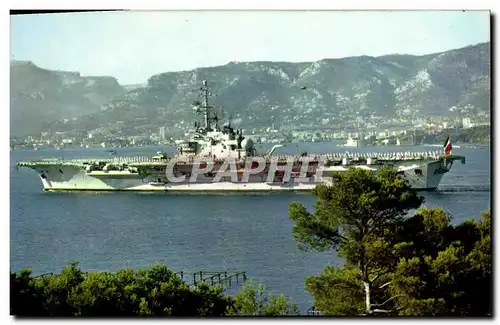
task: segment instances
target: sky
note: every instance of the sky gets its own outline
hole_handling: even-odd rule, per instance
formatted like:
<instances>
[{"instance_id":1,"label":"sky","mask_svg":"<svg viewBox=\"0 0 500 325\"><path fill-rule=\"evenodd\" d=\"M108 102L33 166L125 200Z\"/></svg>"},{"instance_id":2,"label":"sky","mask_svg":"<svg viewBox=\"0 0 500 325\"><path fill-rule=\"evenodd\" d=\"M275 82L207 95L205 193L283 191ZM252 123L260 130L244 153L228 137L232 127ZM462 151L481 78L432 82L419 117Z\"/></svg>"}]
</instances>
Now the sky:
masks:
<instances>
[{"instance_id":1,"label":"sky","mask_svg":"<svg viewBox=\"0 0 500 325\"><path fill-rule=\"evenodd\" d=\"M233 61L273 61L310 62L328 58L338 58L363 55L376 56L395 53L420 55L434 53L490 41L490 20L489 11L274 11L140 11L134 12L71 13L11 16L11 60L28 60L43 68L53 70L78 71L83 75L107 75L116 77L122 85L144 83L153 75L164 72L189 70L201 67L223 65Z\"/></svg>"}]
</instances>

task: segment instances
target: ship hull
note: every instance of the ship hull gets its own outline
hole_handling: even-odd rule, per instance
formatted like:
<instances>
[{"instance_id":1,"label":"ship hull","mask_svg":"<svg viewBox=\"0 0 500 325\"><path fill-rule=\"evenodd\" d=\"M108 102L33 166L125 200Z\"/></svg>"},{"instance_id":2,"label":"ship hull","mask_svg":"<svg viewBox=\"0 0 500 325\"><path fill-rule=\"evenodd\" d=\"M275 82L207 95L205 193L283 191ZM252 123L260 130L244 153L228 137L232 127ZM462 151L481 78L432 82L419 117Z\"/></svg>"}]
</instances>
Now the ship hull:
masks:
<instances>
[{"instance_id":1,"label":"ship hull","mask_svg":"<svg viewBox=\"0 0 500 325\"><path fill-rule=\"evenodd\" d=\"M142 177L137 174L117 173L102 173L98 176L88 174L84 169L77 166L31 166L40 176L45 191L123 191L158 192L273 192L284 192L288 191L297 192L309 191L322 182L315 182L299 183L292 179L288 182L282 183L268 183L260 180L256 180L245 183L228 181L191 183L187 182L173 183L155 182L150 179ZM413 190L433 190L437 188L443 176L441 161L435 161L422 164L404 166L403 176L408 180ZM325 171L325 174L334 171Z\"/></svg>"}]
</instances>

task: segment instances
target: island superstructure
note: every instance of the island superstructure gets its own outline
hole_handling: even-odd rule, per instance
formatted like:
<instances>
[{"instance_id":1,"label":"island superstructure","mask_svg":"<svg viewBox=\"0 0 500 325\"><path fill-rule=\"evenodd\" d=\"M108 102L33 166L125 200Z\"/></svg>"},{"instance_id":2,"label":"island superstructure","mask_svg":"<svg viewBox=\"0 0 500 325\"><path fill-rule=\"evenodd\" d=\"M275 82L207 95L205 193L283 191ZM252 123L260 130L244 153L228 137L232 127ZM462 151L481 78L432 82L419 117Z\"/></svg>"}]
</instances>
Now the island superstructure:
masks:
<instances>
[{"instance_id":1,"label":"island superstructure","mask_svg":"<svg viewBox=\"0 0 500 325\"><path fill-rule=\"evenodd\" d=\"M83 158L79 159L46 159L34 161L18 162L17 166L30 168L37 172L42 182L44 190L53 191L207 191L309 191L318 184L328 182L325 178L333 172L344 172L351 166L375 171L382 166L389 166L397 169L399 173L408 180L412 188L419 190L432 190L437 188L442 178L451 168L454 162L458 160L465 164L465 157L451 154L451 142L448 138L443 151L423 152L373 153L337 153L323 154L301 153L297 155L285 155L275 154L282 145L276 145L265 153L258 153L251 138L244 137L241 129L234 129L229 122L221 126L216 108L208 103L209 91L207 82L203 81L201 92L202 101L195 101L194 110L205 118L203 125L196 122L190 136L185 139L177 141L177 152L169 155L160 152L150 157L117 157L102 159ZM234 163L237 169L236 177L220 176L229 163ZM289 177L285 177L285 171L279 170L284 164L291 167ZM247 161L258 158L265 163L261 167ZM210 170L200 174L198 170L206 168L210 164ZM307 166L303 168L306 160Z\"/></svg>"}]
</instances>

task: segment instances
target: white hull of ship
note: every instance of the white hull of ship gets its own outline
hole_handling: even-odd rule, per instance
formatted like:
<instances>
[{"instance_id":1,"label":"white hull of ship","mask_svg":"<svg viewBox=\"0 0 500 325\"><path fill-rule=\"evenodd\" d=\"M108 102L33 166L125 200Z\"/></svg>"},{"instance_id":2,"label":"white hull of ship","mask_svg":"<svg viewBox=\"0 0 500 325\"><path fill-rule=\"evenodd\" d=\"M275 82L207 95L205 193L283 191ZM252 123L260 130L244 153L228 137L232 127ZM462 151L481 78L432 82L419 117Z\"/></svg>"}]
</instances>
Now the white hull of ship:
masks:
<instances>
[{"instance_id":1,"label":"white hull of ship","mask_svg":"<svg viewBox=\"0 0 500 325\"><path fill-rule=\"evenodd\" d=\"M51 166L31 166L40 176L45 191L123 191L168 192L267 192L290 191L309 191L321 182L298 183L293 179L285 183L269 183L259 180L255 180L248 182L234 182L228 181L188 183L190 182L171 183L156 182L143 178L137 174L118 172L111 172L98 176L90 175L83 169L77 166ZM433 190L437 188L443 176L443 172L438 172L442 165L441 161L435 161L416 165L404 166L404 175L409 181L412 188L416 190ZM336 167L329 170L334 171Z\"/></svg>"}]
</instances>

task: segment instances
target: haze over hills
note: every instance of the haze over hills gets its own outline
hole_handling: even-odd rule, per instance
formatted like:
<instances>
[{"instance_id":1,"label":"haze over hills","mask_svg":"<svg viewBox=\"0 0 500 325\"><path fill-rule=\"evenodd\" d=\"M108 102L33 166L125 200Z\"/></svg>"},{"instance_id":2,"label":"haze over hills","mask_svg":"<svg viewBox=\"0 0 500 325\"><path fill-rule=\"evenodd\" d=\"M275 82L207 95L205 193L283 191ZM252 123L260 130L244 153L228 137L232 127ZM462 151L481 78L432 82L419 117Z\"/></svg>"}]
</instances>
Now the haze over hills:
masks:
<instances>
[{"instance_id":1,"label":"haze over hills","mask_svg":"<svg viewBox=\"0 0 500 325\"><path fill-rule=\"evenodd\" d=\"M171 124L181 120L190 121L195 117L190 106L197 97L201 81L207 80L215 96L212 100L214 105L222 107L226 113L243 122L246 127L263 127L271 124L293 126L306 124L315 125L325 118L339 122L360 117L380 116L386 118L404 114L408 116L443 116L458 115L459 109L467 107L469 112L489 111L490 93L490 43L483 43L463 48L424 56L400 55L396 54L377 57L364 56L299 63L277 62L232 62L223 66L196 69L189 71L163 73L152 76L146 85L128 86L129 92L112 77L82 77L76 73L43 70L30 63L11 63L11 135L34 134L47 130L48 124L53 129L94 129L100 126L117 124L140 127L146 125L154 127ZM78 118L74 121L53 123L58 120Z\"/></svg>"},{"instance_id":2,"label":"haze over hills","mask_svg":"<svg viewBox=\"0 0 500 325\"><path fill-rule=\"evenodd\" d=\"M113 77L103 76L94 76L82 77L78 72L56 71L47 70L37 67L34 63L27 61L12 61L10 67L10 101L11 123L11 134L18 135L35 134L46 130L49 122L58 120L78 118L84 115L90 115L100 111L102 105L107 103L114 98L118 98L124 95L126 91Z\"/></svg>"}]
</instances>

